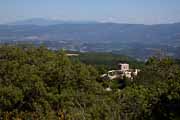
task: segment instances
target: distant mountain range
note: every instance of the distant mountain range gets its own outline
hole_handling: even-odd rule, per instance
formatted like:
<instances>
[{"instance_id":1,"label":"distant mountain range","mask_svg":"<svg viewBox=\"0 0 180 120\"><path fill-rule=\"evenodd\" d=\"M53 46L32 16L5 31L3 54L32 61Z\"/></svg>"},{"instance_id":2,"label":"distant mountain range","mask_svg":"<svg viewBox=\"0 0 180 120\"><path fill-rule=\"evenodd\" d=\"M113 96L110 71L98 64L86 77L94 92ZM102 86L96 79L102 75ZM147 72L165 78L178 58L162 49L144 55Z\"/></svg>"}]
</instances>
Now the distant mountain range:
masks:
<instances>
[{"instance_id":1,"label":"distant mountain range","mask_svg":"<svg viewBox=\"0 0 180 120\"><path fill-rule=\"evenodd\" d=\"M135 24L125 24L109 23L87 22L80 22L58 21L54 21L42 19L33 19L29 20L26 20L21 22L17 22L6 25L0 25L0 38L4 37L7 38L17 38L21 39L25 37L29 37L36 36L36 38L40 38L46 40L71 40L89 42L126 42L157 43L163 43L163 42L171 44L171 43L178 42L180 41L180 23L168 24L151 25Z\"/></svg>"},{"instance_id":2,"label":"distant mountain range","mask_svg":"<svg viewBox=\"0 0 180 120\"><path fill-rule=\"evenodd\" d=\"M139 53L145 50L145 49L149 50L161 48L165 49L167 48L171 55L180 56L180 52L177 51L180 50L180 23L168 24L149 25L137 24L129 24L107 23L102 23L90 21L88 22L81 21L77 22L69 21L62 21L39 19L33 19L29 20L21 21L5 25L0 25L0 39L1 43L9 41L37 41L35 42L42 41L54 41L59 42L59 46L63 47L65 45L72 48L72 49L89 51L91 50L96 51L121 51L118 53L126 53L126 49L128 52L128 54L134 55L136 50ZM139 55L141 56L146 55L145 53ZM131 49L133 52L129 52ZM55 46L58 47L57 43ZM123 52L121 50L123 48ZM142 47L142 51L141 50Z\"/></svg>"},{"instance_id":3,"label":"distant mountain range","mask_svg":"<svg viewBox=\"0 0 180 120\"><path fill-rule=\"evenodd\" d=\"M31 19L30 19L19 21L14 22L10 23L6 23L9 25L31 25L46 26L50 25L63 24L85 24L89 23L87 24L94 23L98 23L95 21L72 21L58 20L47 19L41 18L33 18Z\"/></svg>"}]
</instances>

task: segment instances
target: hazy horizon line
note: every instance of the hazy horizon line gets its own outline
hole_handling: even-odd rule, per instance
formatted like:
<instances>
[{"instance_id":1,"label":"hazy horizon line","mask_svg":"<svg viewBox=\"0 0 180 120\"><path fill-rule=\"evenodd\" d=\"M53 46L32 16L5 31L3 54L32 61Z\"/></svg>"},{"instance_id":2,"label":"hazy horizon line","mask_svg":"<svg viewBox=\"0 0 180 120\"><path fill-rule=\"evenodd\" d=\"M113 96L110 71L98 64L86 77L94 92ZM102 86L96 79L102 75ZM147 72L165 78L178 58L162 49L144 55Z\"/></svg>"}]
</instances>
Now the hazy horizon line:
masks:
<instances>
[{"instance_id":1,"label":"hazy horizon line","mask_svg":"<svg viewBox=\"0 0 180 120\"><path fill-rule=\"evenodd\" d=\"M154 25L169 24L173 24L180 23L180 21L174 22L170 22L154 23L141 23L133 22L135 23L131 22L116 21L106 20L85 20L81 19L83 20L64 19L51 18L35 17L31 17L33 18L20 19L8 22L6 22L0 23L0 25L11 25L16 23L17 22L22 22L30 20L43 20L61 22L85 22L89 23L87 22L92 23L107 23L122 24L130 24L145 25Z\"/></svg>"}]
</instances>

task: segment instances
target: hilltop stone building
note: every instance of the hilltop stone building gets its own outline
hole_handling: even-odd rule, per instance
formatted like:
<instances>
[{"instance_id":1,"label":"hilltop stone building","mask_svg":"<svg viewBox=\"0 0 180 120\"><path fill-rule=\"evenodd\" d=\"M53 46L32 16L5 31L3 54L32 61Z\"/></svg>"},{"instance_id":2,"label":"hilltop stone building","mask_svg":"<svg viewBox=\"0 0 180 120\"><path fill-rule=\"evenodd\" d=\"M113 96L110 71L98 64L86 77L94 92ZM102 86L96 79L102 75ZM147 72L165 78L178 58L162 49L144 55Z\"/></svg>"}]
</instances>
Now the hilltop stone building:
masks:
<instances>
[{"instance_id":1,"label":"hilltop stone building","mask_svg":"<svg viewBox=\"0 0 180 120\"><path fill-rule=\"evenodd\" d=\"M139 69L131 69L129 68L129 64L125 63L119 63L118 66L119 69L117 70L111 70L109 71L105 74L101 75L101 78L105 78L110 80L117 79L123 79L125 77L131 79L132 79L136 76L137 76L140 71Z\"/></svg>"}]
</instances>

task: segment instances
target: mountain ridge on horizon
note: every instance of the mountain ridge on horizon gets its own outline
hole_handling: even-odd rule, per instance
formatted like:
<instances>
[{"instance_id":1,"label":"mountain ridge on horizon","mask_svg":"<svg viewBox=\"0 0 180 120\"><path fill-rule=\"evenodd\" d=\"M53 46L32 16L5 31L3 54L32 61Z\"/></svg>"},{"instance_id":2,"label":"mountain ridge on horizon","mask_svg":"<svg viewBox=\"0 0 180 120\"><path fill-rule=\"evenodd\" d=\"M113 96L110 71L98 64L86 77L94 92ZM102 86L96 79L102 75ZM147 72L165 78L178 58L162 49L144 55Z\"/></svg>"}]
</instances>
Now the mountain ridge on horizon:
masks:
<instances>
[{"instance_id":1,"label":"mountain ridge on horizon","mask_svg":"<svg viewBox=\"0 0 180 120\"><path fill-rule=\"evenodd\" d=\"M180 24L180 22L168 23L151 24L131 23L124 23L126 22L119 23L121 22L105 21L85 20L65 20L55 19L39 18L31 18L29 19L19 20L12 22L10 22L2 24L0 25L32 25L47 26L51 25L64 24L123 24L138 25L145 25L149 26L160 25L178 24Z\"/></svg>"},{"instance_id":2,"label":"mountain ridge on horizon","mask_svg":"<svg viewBox=\"0 0 180 120\"><path fill-rule=\"evenodd\" d=\"M170 51L169 54L180 57L180 23L166 24L149 25L139 24L127 24L105 23L88 23L84 24L80 23L70 23L57 24L45 25L44 24L39 26L30 24L26 25L0 25L0 43L9 43L21 41L27 42L32 41L38 43L46 42L48 46L54 46L59 48L61 47L68 46L67 48L79 50L84 49L81 51L118 51L118 53L134 55L139 54L137 55L142 57L148 53L141 53L144 51L150 51L155 50L159 48L167 49L167 51Z\"/></svg>"},{"instance_id":3,"label":"mountain ridge on horizon","mask_svg":"<svg viewBox=\"0 0 180 120\"><path fill-rule=\"evenodd\" d=\"M58 39L63 40L71 39L90 42L93 41L97 42L100 41L111 41L115 42L119 41L132 42L136 41L137 42L146 42L150 41L154 43L155 42L159 41L161 43L166 41L167 42L178 41L179 43L180 35L180 23L166 24L145 25L143 24L130 24L110 23L88 22L71 22L73 21L68 22L56 21L55 23L52 21L44 20L44 22L38 22L42 20L43 19L36 19L35 23L32 19L28 22L13 24L6 24L0 25L0 36L5 38L21 36L21 37L28 36L46 36L46 40L52 38L58 40Z\"/></svg>"},{"instance_id":4,"label":"mountain ridge on horizon","mask_svg":"<svg viewBox=\"0 0 180 120\"><path fill-rule=\"evenodd\" d=\"M79 23L83 24L98 23L100 22L94 21L85 21L75 20L77 21L73 20L64 20L52 19L38 18L32 18L30 19L20 20L13 22L5 23L5 25L34 25L45 26L49 25L64 24L79 24Z\"/></svg>"}]
</instances>

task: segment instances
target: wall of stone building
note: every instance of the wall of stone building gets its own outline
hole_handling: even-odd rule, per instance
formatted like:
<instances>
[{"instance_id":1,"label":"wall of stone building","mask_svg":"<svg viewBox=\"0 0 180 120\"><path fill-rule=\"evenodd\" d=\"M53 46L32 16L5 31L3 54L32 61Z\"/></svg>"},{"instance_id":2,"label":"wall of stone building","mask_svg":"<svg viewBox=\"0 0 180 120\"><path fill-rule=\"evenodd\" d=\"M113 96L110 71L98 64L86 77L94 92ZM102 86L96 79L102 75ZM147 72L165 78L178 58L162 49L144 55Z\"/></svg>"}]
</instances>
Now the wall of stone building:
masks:
<instances>
[{"instance_id":1,"label":"wall of stone building","mask_svg":"<svg viewBox=\"0 0 180 120\"><path fill-rule=\"evenodd\" d=\"M129 64L119 64L119 69L123 71L129 70Z\"/></svg>"}]
</instances>

